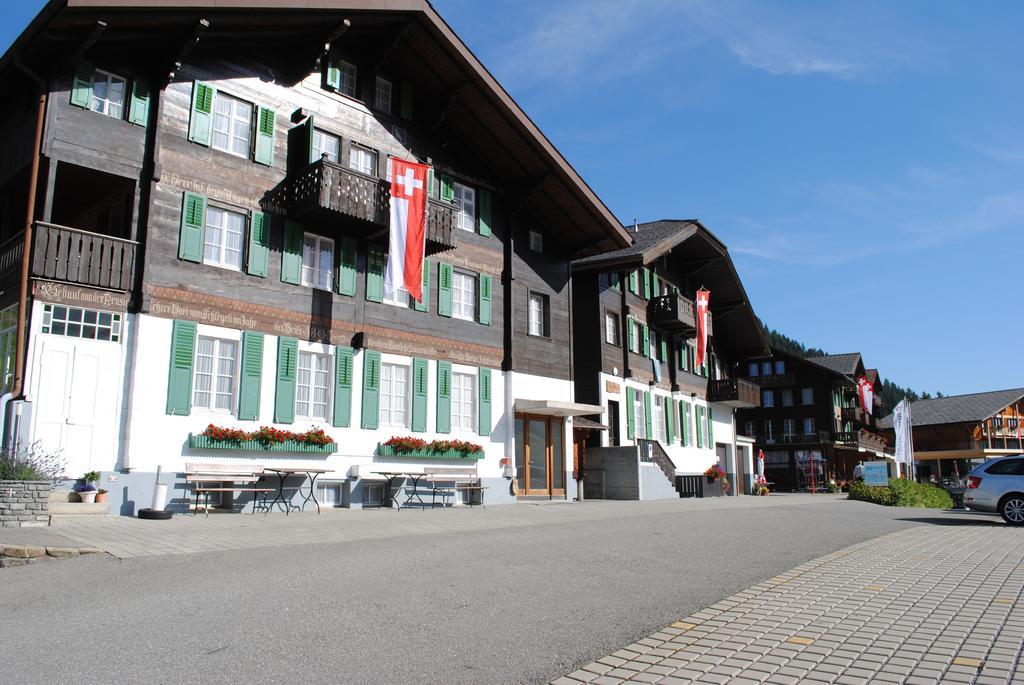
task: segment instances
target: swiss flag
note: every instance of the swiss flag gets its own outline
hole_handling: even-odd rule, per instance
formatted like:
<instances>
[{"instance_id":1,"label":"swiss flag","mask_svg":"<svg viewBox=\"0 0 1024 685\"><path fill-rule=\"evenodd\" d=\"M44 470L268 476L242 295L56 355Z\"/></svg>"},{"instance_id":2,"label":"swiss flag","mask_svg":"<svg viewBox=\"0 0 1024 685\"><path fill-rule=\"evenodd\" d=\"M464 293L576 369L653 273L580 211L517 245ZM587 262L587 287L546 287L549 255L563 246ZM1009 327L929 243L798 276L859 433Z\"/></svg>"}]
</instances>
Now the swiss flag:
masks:
<instances>
[{"instance_id":1,"label":"swiss flag","mask_svg":"<svg viewBox=\"0 0 1024 685\"><path fill-rule=\"evenodd\" d=\"M390 207L390 227L388 260L384 286L386 293L390 295L403 286L417 302L422 302L423 265L425 254L428 165L391 158L392 172Z\"/></svg>"},{"instance_id":2,"label":"swiss flag","mask_svg":"<svg viewBox=\"0 0 1024 685\"><path fill-rule=\"evenodd\" d=\"M873 386L865 375L857 379L858 392L862 409L869 415L873 413Z\"/></svg>"},{"instance_id":3,"label":"swiss flag","mask_svg":"<svg viewBox=\"0 0 1024 685\"><path fill-rule=\"evenodd\" d=\"M696 346L696 355L695 364L698 368L702 366L705 360L708 334L707 333L707 325L709 313L709 305L710 291L702 288L696 294L697 339Z\"/></svg>"}]
</instances>

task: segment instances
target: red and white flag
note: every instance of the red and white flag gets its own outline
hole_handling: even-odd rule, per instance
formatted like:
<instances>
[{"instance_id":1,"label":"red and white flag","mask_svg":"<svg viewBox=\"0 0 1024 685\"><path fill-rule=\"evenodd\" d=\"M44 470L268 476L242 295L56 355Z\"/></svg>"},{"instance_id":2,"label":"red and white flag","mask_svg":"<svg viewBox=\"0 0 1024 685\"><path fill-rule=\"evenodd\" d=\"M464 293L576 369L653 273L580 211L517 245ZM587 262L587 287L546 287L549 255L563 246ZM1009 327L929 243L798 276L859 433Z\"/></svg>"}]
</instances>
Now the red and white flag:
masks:
<instances>
[{"instance_id":1,"label":"red and white flag","mask_svg":"<svg viewBox=\"0 0 1024 685\"><path fill-rule=\"evenodd\" d=\"M857 379L858 392L862 409L871 416L873 407L873 386L867 377L863 376Z\"/></svg>"},{"instance_id":2,"label":"red and white flag","mask_svg":"<svg viewBox=\"0 0 1024 685\"><path fill-rule=\"evenodd\" d=\"M709 314L709 305L710 291L702 288L697 292L696 301L697 336L695 366L699 368L703 365L706 356L707 338L707 325Z\"/></svg>"},{"instance_id":3,"label":"red and white flag","mask_svg":"<svg viewBox=\"0 0 1024 685\"><path fill-rule=\"evenodd\" d=\"M423 267L425 254L428 166L423 164L392 158L391 163L390 231L388 259L384 287L387 294L392 294L403 286L417 302L422 302Z\"/></svg>"}]
</instances>

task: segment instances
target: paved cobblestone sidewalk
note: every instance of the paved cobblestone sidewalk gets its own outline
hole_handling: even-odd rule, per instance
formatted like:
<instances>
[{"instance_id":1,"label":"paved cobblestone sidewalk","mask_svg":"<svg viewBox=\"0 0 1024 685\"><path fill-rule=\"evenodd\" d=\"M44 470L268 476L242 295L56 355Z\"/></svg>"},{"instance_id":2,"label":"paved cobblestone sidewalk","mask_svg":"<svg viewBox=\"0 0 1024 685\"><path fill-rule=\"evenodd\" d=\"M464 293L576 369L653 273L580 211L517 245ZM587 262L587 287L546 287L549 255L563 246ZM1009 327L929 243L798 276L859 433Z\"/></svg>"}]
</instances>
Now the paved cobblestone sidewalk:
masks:
<instances>
[{"instance_id":1,"label":"paved cobblestone sidewalk","mask_svg":"<svg viewBox=\"0 0 1024 685\"><path fill-rule=\"evenodd\" d=\"M1000 526L964 526L920 526L869 541L812 561L734 595L553 682L557 685L643 683L670 685L689 683L794 685L798 683L898 683L917 684L947 682L985 685L1024 683L1022 648L1024 641L1024 530Z\"/></svg>"}]
</instances>

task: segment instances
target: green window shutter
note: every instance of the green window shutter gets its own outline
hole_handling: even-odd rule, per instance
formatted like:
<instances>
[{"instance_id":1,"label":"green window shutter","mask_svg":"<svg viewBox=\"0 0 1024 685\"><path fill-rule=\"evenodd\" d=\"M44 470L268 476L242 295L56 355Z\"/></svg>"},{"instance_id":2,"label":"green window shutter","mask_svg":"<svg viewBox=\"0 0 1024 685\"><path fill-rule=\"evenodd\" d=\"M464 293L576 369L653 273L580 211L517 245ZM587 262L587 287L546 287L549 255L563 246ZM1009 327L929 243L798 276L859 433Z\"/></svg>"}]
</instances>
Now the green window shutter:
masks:
<instances>
[{"instance_id":1,"label":"green window shutter","mask_svg":"<svg viewBox=\"0 0 1024 685\"><path fill-rule=\"evenodd\" d=\"M682 371L686 369L685 356L685 343L681 343L676 351L678 358L677 362L678 366L678 369Z\"/></svg>"},{"instance_id":2,"label":"green window shutter","mask_svg":"<svg viewBox=\"0 0 1024 685\"><path fill-rule=\"evenodd\" d=\"M450 362L438 362L437 408L436 421L436 431L439 433L449 433L451 429L451 394L452 368Z\"/></svg>"},{"instance_id":3,"label":"green window shutter","mask_svg":"<svg viewBox=\"0 0 1024 685\"><path fill-rule=\"evenodd\" d=\"M652 296L657 298L660 294L660 283L659 279L656 274L652 272L651 277L651 286Z\"/></svg>"},{"instance_id":4,"label":"green window shutter","mask_svg":"<svg viewBox=\"0 0 1024 685\"><path fill-rule=\"evenodd\" d=\"M650 440L653 436L653 427L652 404L652 394L649 392L644 392L645 418L645 427L646 431L645 435Z\"/></svg>"},{"instance_id":5,"label":"green window shutter","mask_svg":"<svg viewBox=\"0 0 1024 685\"><path fill-rule=\"evenodd\" d=\"M401 81L401 96L400 115L403 119L410 120L413 118L413 87L410 81Z\"/></svg>"},{"instance_id":6,"label":"green window shutter","mask_svg":"<svg viewBox=\"0 0 1024 685\"><path fill-rule=\"evenodd\" d=\"M172 327L169 373L166 413L170 415L189 415L191 404L194 353L197 333L197 325L193 322L174 320Z\"/></svg>"},{"instance_id":7,"label":"green window shutter","mask_svg":"<svg viewBox=\"0 0 1024 685\"><path fill-rule=\"evenodd\" d=\"M205 197L197 194L186 192L183 196L183 201L179 240L179 259L197 262L202 262L204 246L204 236L207 201Z\"/></svg>"},{"instance_id":8,"label":"green window shutter","mask_svg":"<svg viewBox=\"0 0 1024 685\"><path fill-rule=\"evenodd\" d=\"M709 403L708 408L708 447L714 448L715 444L715 411Z\"/></svg>"},{"instance_id":9,"label":"green window shutter","mask_svg":"<svg viewBox=\"0 0 1024 685\"><path fill-rule=\"evenodd\" d=\"M357 283L357 269L358 241L352 237L342 237L339 241L339 249L340 253L337 282L339 294L351 296L356 295Z\"/></svg>"},{"instance_id":10,"label":"green window shutter","mask_svg":"<svg viewBox=\"0 0 1024 685\"><path fill-rule=\"evenodd\" d=\"M148 122L150 99L150 87L147 81L135 79L132 84L128 120L131 123L145 127Z\"/></svg>"},{"instance_id":11,"label":"green window shutter","mask_svg":"<svg viewBox=\"0 0 1024 685\"><path fill-rule=\"evenodd\" d=\"M666 422L667 444L671 445L674 440L674 401L669 398L664 398L664 413Z\"/></svg>"},{"instance_id":12,"label":"green window shutter","mask_svg":"<svg viewBox=\"0 0 1024 685\"><path fill-rule=\"evenodd\" d=\"M634 330L633 321L631 317L627 317L627 348L630 352L634 349Z\"/></svg>"},{"instance_id":13,"label":"green window shutter","mask_svg":"<svg viewBox=\"0 0 1024 685\"><path fill-rule=\"evenodd\" d=\"M304 121L289 129L287 134L286 165L286 170L288 174L296 173L307 167L311 162L318 161L313 159L314 116L310 115Z\"/></svg>"},{"instance_id":14,"label":"green window shutter","mask_svg":"<svg viewBox=\"0 0 1024 685\"><path fill-rule=\"evenodd\" d=\"M445 176L440 176L439 179L441 186L441 199L448 202L453 202L455 198L453 181Z\"/></svg>"},{"instance_id":15,"label":"green window shutter","mask_svg":"<svg viewBox=\"0 0 1024 685\"><path fill-rule=\"evenodd\" d=\"M206 146L210 146L212 142L212 120L213 102L216 91L214 87L196 80L193 86L191 112L189 125L188 140Z\"/></svg>"},{"instance_id":16,"label":"green window shutter","mask_svg":"<svg viewBox=\"0 0 1024 685\"><path fill-rule=\"evenodd\" d=\"M703 410L702 406L698 405L695 407L696 421L696 444L698 448L703 448Z\"/></svg>"},{"instance_id":17,"label":"green window shutter","mask_svg":"<svg viewBox=\"0 0 1024 685\"><path fill-rule=\"evenodd\" d=\"M281 337L278 340L277 368L274 422L289 424L294 422L297 358L298 353L297 338Z\"/></svg>"},{"instance_id":18,"label":"green window shutter","mask_svg":"<svg viewBox=\"0 0 1024 685\"><path fill-rule=\"evenodd\" d=\"M626 391L626 402L627 438L631 440L635 438L635 408L634 404L635 400L635 392L633 388L627 386Z\"/></svg>"},{"instance_id":19,"label":"green window shutter","mask_svg":"<svg viewBox=\"0 0 1024 685\"><path fill-rule=\"evenodd\" d=\"M425 432L427 428L427 402L429 382L428 364L426 359L414 358L412 368L412 402L411 431L416 432Z\"/></svg>"},{"instance_id":20,"label":"green window shutter","mask_svg":"<svg viewBox=\"0 0 1024 685\"><path fill-rule=\"evenodd\" d=\"M254 211L251 216L248 245L247 274L266 278L268 269L269 251L269 222L264 212Z\"/></svg>"},{"instance_id":21,"label":"green window shutter","mask_svg":"<svg viewBox=\"0 0 1024 685\"><path fill-rule=\"evenodd\" d=\"M264 341L264 334L250 331L242 331L242 356L239 386L239 398L238 419L243 420L255 420L259 419Z\"/></svg>"},{"instance_id":22,"label":"green window shutter","mask_svg":"<svg viewBox=\"0 0 1024 685\"><path fill-rule=\"evenodd\" d=\"M491 226L492 222L492 194L490 190L481 188L478 192L479 211L478 232L481 236L492 236Z\"/></svg>"},{"instance_id":23,"label":"green window shutter","mask_svg":"<svg viewBox=\"0 0 1024 685\"><path fill-rule=\"evenodd\" d=\"M438 314L447 317L452 317L452 292L453 272L452 265L442 262L439 264L438 293Z\"/></svg>"},{"instance_id":24,"label":"green window shutter","mask_svg":"<svg viewBox=\"0 0 1024 685\"><path fill-rule=\"evenodd\" d=\"M630 292L636 295L639 295L638 277L638 273L635 269L629 273L628 278L628 287Z\"/></svg>"},{"instance_id":25,"label":"green window shutter","mask_svg":"<svg viewBox=\"0 0 1024 685\"><path fill-rule=\"evenodd\" d=\"M415 311L424 312L429 312L429 301L430 279L431 263L425 259L423 263L422 278L422 302L414 301L414 307Z\"/></svg>"},{"instance_id":26,"label":"green window shutter","mask_svg":"<svg viewBox=\"0 0 1024 685\"><path fill-rule=\"evenodd\" d=\"M354 352L352 347L338 346L335 353L335 370L332 425L336 427L346 427L350 426L351 401L353 382L353 360Z\"/></svg>"},{"instance_id":27,"label":"green window shutter","mask_svg":"<svg viewBox=\"0 0 1024 685\"><path fill-rule=\"evenodd\" d=\"M80 62L76 67L73 76L73 80L70 99L71 104L83 108L89 108L91 103L93 80L95 68L93 64L85 62Z\"/></svg>"},{"instance_id":28,"label":"green window shutter","mask_svg":"<svg viewBox=\"0 0 1024 685\"><path fill-rule=\"evenodd\" d=\"M621 274L617 272L611 274L611 288L617 292L621 292Z\"/></svg>"},{"instance_id":29,"label":"green window shutter","mask_svg":"<svg viewBox=\"0 0 1024 685\"><path fill-rule=\"evenodd\" d=\"M645 267L643 270L642 286L643 288L643 297L649 300L651 296L651 274L650 270Z\"/></svg>"},{"instance_id":30,"label":"green window shutter","mask_svg":"<svg viewBox=\"0 0 1024 685\"><path fill-rule=\"evenodd\" d=\"M480 324L491 325L492 275L481 274L479 278L478 297L478 320Z\"/></svg>"},{"instance_id":31,"label":"green window shutter","mask_svg":"<svg viewBox=\"0 0 1024 685\"><path fill-rule=\"evenodd\" d=\"M478 414L479 424L478 433L482 436L489 436L491 433L491 403L492 399L491 376L491 370L486 368L480 367L478 373Z\"/></svg>"},{"instance_id":32,"label":"green window shutter","mask_svg":"<svg viewBox=\"0 0 1024 685\"><path fill-rule=\"evenodd\" d=\"M275 110L259 105L257 113L256 135L254 161L269 166L273 165L275 134Z\"/></svg>"},{"instance_id":33,"label":"green window shutter","mask_svg":"<svg viewBox=\"0 0 1024 685\"><path fill-rule=\"evenodd\" d=\"M323 83L324 87L335 90L341 89L341 71L339 63L341 58L337 51L332 48L329 53L328 57L324 66Z\"/></svg>"},{"instance_id":34,"label":"green window shutter","mask_svg":"<svg viewBox=\"0 0 1024 685\"><path fill-rule=\"evenodd\" d=\"M367 351L363 355L362 419L361 426L365 429L377 429L379 422L379 391L381 371L381 358L379 352Z\"/></svg>"},{"instance_id":35,"label":"green window shutter","mask_svg":"<svg viewBox=\"0 0 1024 685\"><path fill-rule=\"evenodd\" d=\"M383 301L383 293L385 262L385 251L379 246L371 245L368 250L368 257L366 277L366 300L379 303Z\"/></svg>"},{"instance_id":36,"label":"green window shutter","mask_svg":"<svg viewBox=\"0 0 1024 685\"><path fill-rule=\"evenodd\" d=\"M281 257L281 281L297 285L301 283L302 257L303 247L303 232L302 225L290 220L285 220Z\"/></svg>"},{"instance_id":37,"label":"green window shutter","mask_svg":"<svg viewBox=\"0 0 1024 685\"><path fill-rule=\"evenodd\" d=\"M681 431L684 446L690 446L692 442L690 415L690 404L684 401L681 404L681 415L682 427Z\"/></svg>"},{"instance_id":38,"label":"green window shutter","mask_svg":"<svg viewBox=\"0 0 1024 685\"><path fill-rule=\"evenodd\" d=\"M659 348L660 354L659 358L661 362L667 362L668 356L668 349L666 337L662 336L659 341L660 343Z\"/></svg>"},{"instance_id":39,"label":"green window shutter","mask_svg":"<svg viewBox=\"0 0 1024 685\"><path fill-rule=\"evenodd\" d=\"M642 324L642 347L641 354L645 357L650 356L650 333L649 328L646 324Z\"/></svg>"}]
</instances>

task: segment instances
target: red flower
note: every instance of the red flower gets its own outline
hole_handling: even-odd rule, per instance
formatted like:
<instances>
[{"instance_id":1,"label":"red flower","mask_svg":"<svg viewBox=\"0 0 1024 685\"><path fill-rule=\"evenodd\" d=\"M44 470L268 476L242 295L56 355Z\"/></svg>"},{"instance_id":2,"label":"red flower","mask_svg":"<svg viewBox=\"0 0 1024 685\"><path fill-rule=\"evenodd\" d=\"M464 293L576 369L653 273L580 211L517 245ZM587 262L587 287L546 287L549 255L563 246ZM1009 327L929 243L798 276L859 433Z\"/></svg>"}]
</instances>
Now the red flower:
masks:
<instances>
[{"instance_id":1,"label":"red flower","mask_svg":"<svg viewBox=\"0 0 1024 685\"><path fill-rule=\"evenodd\" d=\"M266 445L273 444L281 444L287 441L292 441L302 444L321 446L333 444L333 440L321 429L317 428L311 429L303 433L296 433L267 426L262 426L256 431L249 433L239 429L219 427L210 424L201 435L214 440L235 442L252 441L260 442Z\"/></svg>"},{"instance_id":2,"label":"red flower","mask_svg":"<svg viewBox=\"0 0 1024 685\"><path fill-rule=\"evenodd\" d=\"M429 443L421 439L412 437L400 437L394 436L383 444L392 449L398 454L405 454L417 451L425 451L435 453L445 453L451 451L460 452L464 455L475 454L483 451L483 447L474 443L458 440L436 440Z\"/></svg>"}]
</instances>

